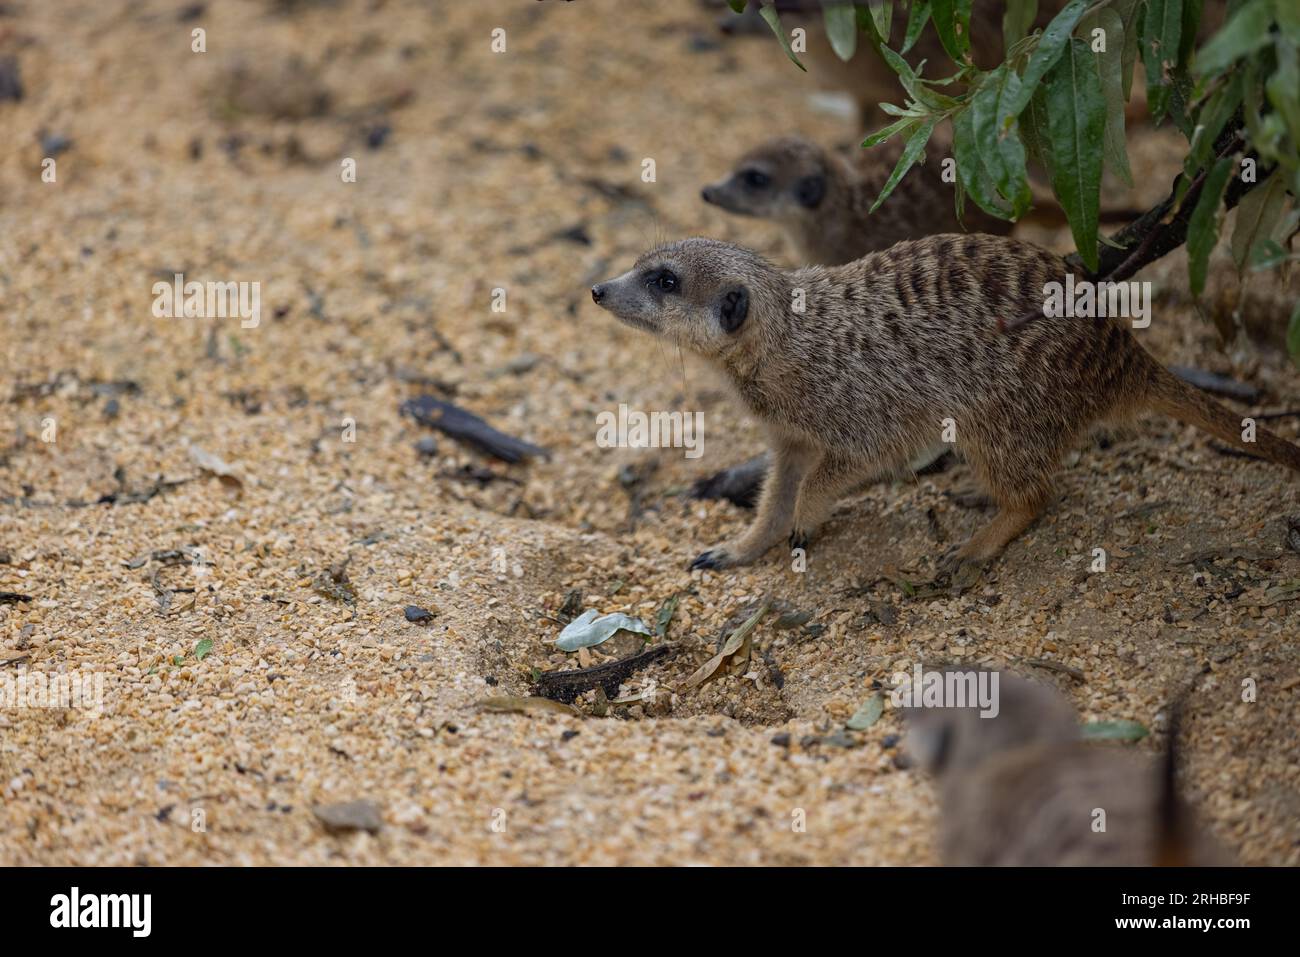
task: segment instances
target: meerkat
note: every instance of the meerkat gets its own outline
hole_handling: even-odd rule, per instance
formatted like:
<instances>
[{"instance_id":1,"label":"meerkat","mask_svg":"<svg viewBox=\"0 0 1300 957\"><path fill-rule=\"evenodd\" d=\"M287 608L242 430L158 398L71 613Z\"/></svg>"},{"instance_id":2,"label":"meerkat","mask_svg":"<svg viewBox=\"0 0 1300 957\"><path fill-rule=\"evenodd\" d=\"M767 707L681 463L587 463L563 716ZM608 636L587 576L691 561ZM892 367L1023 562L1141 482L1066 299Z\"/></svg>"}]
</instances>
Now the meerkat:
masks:
<instances>
[{"instance_id":1,"label":"meerkat","mask_svg":"<svg viewBox=\"0 0 1300 957\"><path fill-rule=\"evenodd\" d=\"M1075 711L1055 691L1005 672L998 673L996 717L981 717L978 707L904 707L905 749L916 765L936 778L940 807L938 850L943 863L951 865L1055 866L1059 865L1168 866L1224 864L1231 860L1213 839L1198 829L1175 787L1178 720L1172 716L1163 761L1155 763L1139 755L1082 739Z\"/></svg>"},{"instance_id":2,"label":"meerkat","mask_svg":"<svg viewBox=\"0 0 1300 957\"><path fill-rule=\"evenodd\" d=\"M869 212L893 171L905 145L901 137L845 156L796 135L770 139L742 156L729 176L702 189L702 199L729 212L773 220L782 227L801 264L840 265L903 241L943 232L964 231L1006 234L1013 224L983 212L971 202L962 222L954 208L954 184L944 182L939 162L918 163L909 170L878 210ZM942 151L944 144L940 134L931 147Z\"/></svg>"},{"instance_id":3,"label":"meerkat","mask_svg":"<svg viewBox=\"0 0 1300 957\"><path fill-rule=\"evenodd\" d=\"M999 508L993 520L940 562L940 576L979 570L1038 517L1051 497L1053 476L1064 453L1096 422L1121 423L1147 408L1181 419L1248 453L1300 471L1300 447L1261 429L1253 443L1242 440L1240 417L1167 371L1141 347L1120 321L1041 317L1009 333L999 323L1044 308L1049 283L1063 280L1067 268L1060 257L1026 242L978 234L947 234L899 244L845 265L781 271L747 248L697 237L649 250L626 274L591 287L593 300L628 325L665 338L717 366L768 434L772 462L752 525L744 534L699 554L689 567L718 569L752 563L781 540L803 549L841 496L872 475L897 469L937 440L951 441Z\"/></svg>"}]
</instances>

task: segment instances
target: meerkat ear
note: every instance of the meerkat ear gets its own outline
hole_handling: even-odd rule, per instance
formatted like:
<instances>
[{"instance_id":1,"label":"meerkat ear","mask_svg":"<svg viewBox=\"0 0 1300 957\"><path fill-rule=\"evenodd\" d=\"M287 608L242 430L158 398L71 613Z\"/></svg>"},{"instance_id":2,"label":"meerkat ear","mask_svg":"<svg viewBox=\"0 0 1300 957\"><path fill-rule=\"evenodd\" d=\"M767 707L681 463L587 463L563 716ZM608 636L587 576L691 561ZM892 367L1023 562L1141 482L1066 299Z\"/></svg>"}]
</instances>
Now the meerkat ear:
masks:
<instances>
[{"instance_id":1,"label":"meerkat ear","mask_svg":"<svg viewBox=\"0 0 1300 957\"><path fill-rule=\"evenodd\" d=\"M795 187L796 198L801 205L811 209L816 208L823 200L826 190L826 178L820 174L815 174L803 178L798 181Z\"/></svg>"},{"instance_id":2,"label":"meerkat ear","mask_svg":"<svg viewBox=\"0 0 1300 957\"><path fill-rule=\"evenodd\" d=\"M734 333L742 324L747 317L748 309L748 293L744 287L735 287L725 292L719 300L718 305L719 320L724 332Z\"/></svg>"}]
</instances>

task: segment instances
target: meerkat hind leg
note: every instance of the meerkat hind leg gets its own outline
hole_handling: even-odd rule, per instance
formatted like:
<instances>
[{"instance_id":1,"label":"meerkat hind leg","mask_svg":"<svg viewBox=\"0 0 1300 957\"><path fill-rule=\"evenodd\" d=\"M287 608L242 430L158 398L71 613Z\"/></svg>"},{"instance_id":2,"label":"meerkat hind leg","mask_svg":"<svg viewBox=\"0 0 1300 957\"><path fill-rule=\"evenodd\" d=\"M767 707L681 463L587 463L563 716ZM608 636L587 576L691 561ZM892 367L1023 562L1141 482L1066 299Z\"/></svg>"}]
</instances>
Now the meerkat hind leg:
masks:
<instances>
[{"instance_id":1,"label":"meerkat hind leg","mask_svg":"<svg viewBox=\"0 0 1300 957\"><path fill-rule=\"evenodd\" d=\"M955 551L952 556L954 565L969 562L983 563L995 558L1014 539L1033 523L1041 513L1044 502L1031 503L1001 504L998 512L990 522L978 531L962 546Z\"/></svg>"},{"instance_id":2,"label":"meerkat hind leg","mask_svg":"<svg viewBox=\"0 0 1300 957\"><path fill-rule=\"evenodd\" d=\"M805 548L809 539L830 516L837 502L845 495L864 483L868 468L862 463L849 459L840 458L826 454L803 481L799 491L793 528L790 538L791 548Z\"/></svg>"},{"instance_id":3,"label":"meerkat hind leg","mask_svg":"<svg viewBox=\"0 0 1300 957\"><path fill-rule=\"evenodd\" d=\"M1024 531L1040 515L1041 507L1018 504L1000 506L998 512L991 521L976 532L964 545L949 550L938 562L937 575L939 582L945 581L961 593L975 585L991 562L1002 552L1006 545Z\"/></svg>"},{"instance_id":4,"label":"meerkat hind leg","mask_svg":"<svg viewBox=\"0 0 1300 957\"><path fill-rule=\"evenodd\" d=\"M999 509L991 521L979 530L963 545L944 556L939 565L940 575L950 575L953 584L969 588L985 565L995 558L1039 516L1051 498L1052 479L1062 448L1008 443L1004 435L977 432L969 438L966 455L980 485L987 490ZM1066 438L1058 436L1063 448Z\"/></svg>"}]
</instances>

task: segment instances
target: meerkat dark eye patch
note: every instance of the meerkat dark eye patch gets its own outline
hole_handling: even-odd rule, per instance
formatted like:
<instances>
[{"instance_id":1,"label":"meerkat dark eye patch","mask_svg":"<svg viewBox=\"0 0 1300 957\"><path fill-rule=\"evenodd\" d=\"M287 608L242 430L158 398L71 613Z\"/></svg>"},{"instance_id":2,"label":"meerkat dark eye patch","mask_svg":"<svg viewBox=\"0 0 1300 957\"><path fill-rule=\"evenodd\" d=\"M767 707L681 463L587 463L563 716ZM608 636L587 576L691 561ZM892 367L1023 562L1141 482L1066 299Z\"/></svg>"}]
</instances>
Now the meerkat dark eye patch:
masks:
<instances>
[{"instance_id":1,"label":"meerkat dark eye patch","mask_svg":"<svg viewBox=\"0 0 1300 957\"><path fill-rule=\"evenodd\" d=\"M666 268L659 268L646 273L645 278L646 285L662 293L671 293L680 291L680 281L672 271Z\"/></svg>"},{"instance_id":2,"label":"meerkat dark eye patch","mask_svg":"<svg viewBox=\"0 0 1300 957\"><path fill-rule=\"evenodd\" d=\"M754 168L749 168L742 171L740 175L743 183L748 187L752 189L765 189L770 183L770 177L762 171Z\"/></svg>"},{"instance_id":3,"label":"meerkat dark eye patch","mask_svg":"<svg viewBox=\"0 0 1300 957\"><path fill-rule=\"evenodd\" d=\"M748 291L742 287L738 287L725 292L719 300L718 309L720 325L725 332L732 333L738 329L746 319L748 311Z\"/></svg>"},{"instance_id":4,"label":"meerkat dark eye patch","mask_svg":"<svg viewBox=\"0 0 1300 957\"><path fill-rule=\"evenodd\" d=\"M801 179L797 182L795 189L797 201L802 205L808 208L816 208L824 198L826 190L826 184L825 177L819 174L815 174Z\"/></svg>"}]
</instances>

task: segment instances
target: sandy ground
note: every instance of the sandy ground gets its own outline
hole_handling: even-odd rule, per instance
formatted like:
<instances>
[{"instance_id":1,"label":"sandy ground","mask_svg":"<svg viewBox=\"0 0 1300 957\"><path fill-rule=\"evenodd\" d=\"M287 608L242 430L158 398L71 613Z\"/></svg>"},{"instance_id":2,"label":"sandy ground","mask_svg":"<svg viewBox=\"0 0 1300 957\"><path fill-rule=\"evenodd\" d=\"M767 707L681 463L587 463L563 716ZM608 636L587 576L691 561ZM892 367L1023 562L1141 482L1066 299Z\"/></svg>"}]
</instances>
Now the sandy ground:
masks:
<instances>
[{"instance_id":1,"label":"sandy ground","mask_svg":"<svg viewBox=\"0 0 1300 957\"><path fill-rule=\"evenodd\" d=\"M1162 419L1080 452L1062 473L1058 501L972 593L911 598L897 580L924 581L936 555L986 519L945 495L966 485L966 469L870 487L843 504L799 574L779 554L743 571L687 573L688 560L747 521L733 505L684 499L690 482L758 451L758 431L707 371L598 313L584 292L660 237L712 234L785 255L773 227L732 219L698 201L698 190L764 134L795 129L832 143L856 134L765 37L720 42L694 2L211 2L192 20L179 0L16 0L0 16L0 55L17 57L27 96L0 104L0 299L4 329L0 392L0 588L33 600L0 606L0 665L7 673L103 675L104 709L0 709L0 864L532 863L932 863L933 792L927 779L897 766L899 722L891 710L865 732L841 730L872 689L915 662L965 661L1008 666L1059 686L1089 720L1136 720L1156 732L1135 747L1158 750L1170 695L1195 681L1186 723L1186 789L1215 833L1247 863L1300 864L1299 603L1275 598L1300 577L1300 555L1283 547L1295 495L1279 469L1217 454L1204 437ZM612 705L606 717L482 712L481 698L528 693L533 674L576 664L553 646L561 603L576 588L585 607L646 617L680 595L667 635L681 650L629 680L625 695L656 683L655 704ZM1255 410L1300 408L1300 383L1283 355L1262 346L1225 350L1187 301L1181 257L1149 270L1161 299L1143 342L1165 361L1226 372L1264 390ZM552 452L551 459L505 467L440 437L433 457L413 447L432 433L397 413L402 400L431 391ZM704 411L705 454L597 447L596 416L619 407ZM154 318L152 285L179 271L188 279L261 282L262 320ZM689 692L682 685L746 608L765 596L813 616L808 625L778 631L775 611L757 627L750 667ZM313 806L371 800L383 819L377 832L327 833ZM1133 164L1157 196L1172 175L1157 136ZM51 184L39 178L51 135L71 139ZM225 460L243 487L197 468L194 447ZM321 583L344 561L355 601ZM1023 235L1069 250L1064 230L1026 228ZM636 650L623 636L596 650L592 663ZM403 618L407 603L435 612L424 627ZM1106 573L1087 574L1094 547L1110 554ZM492 28L506 28L507 52L491 52ZM202 26L208 52L191 53L191 29ZM356 183L342 182L341 158L356 159ZM1258 682L1258 701L1240 700L1245 678ZM1250 311L1270 321L1267 294Z\"/></svg>"}]
</instances>

